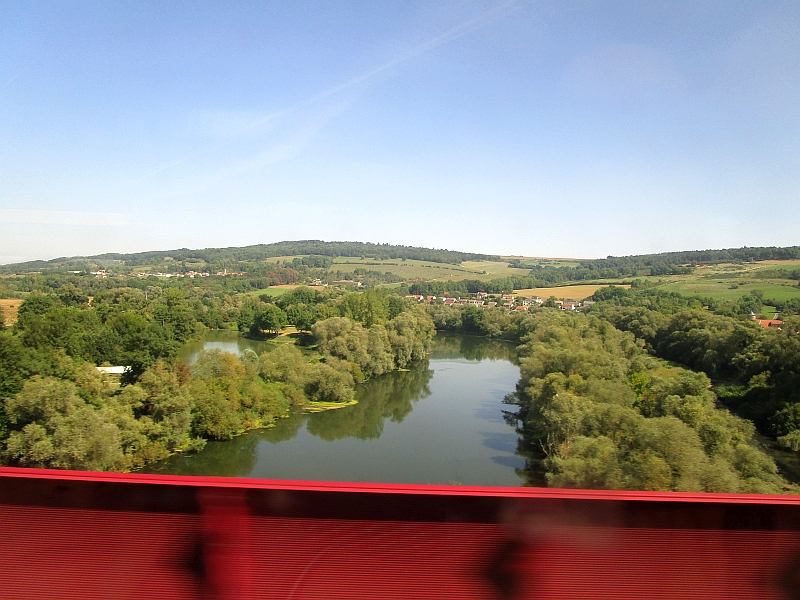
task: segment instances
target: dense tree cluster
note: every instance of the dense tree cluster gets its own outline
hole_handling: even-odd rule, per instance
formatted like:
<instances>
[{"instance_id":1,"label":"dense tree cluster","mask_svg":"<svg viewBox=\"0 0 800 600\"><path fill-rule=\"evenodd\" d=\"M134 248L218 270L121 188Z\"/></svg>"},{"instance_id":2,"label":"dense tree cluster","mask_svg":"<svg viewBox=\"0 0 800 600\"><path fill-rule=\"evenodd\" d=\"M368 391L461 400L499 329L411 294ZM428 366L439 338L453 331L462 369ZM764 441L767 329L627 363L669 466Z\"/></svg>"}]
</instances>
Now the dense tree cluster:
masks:
<instances>
[{"instance_id":1,"label":"dense tree cluster","mask_svg":"<svg viewBox=\"0 0 800 600\"><path fill-rule=\"evenodd\" d=\"M683 310L669 314L641 306L617 306L609 304L600 304L592 311L621 329L631 332L644 341L655 355L681 363L728 383L718 387L726 405L739 414L754 421L763 434L778 438L786 447L798 450L800 435L800 420L793 416L800 413L800 336L796 332L800 327L800 322L787 317L787 325L782 329L766 329L746 319L712 313L699 309Z\"/></svg>"},{"instance_id":2,"label":"dense tree cluster","mask_svg":"<svg viewBox=\"0 0 800 600\"><path fill-rule=\"evenodd\" d=\"M437 330L472 334L498 338L503 338L517 341L519 337L519 325L523 317L522 313L510 313L501 309L483 309L473 306L448 306L441 303L432 303L426 306L426 310L431 316Z\"/></svg>"},{"instance_id":3,"label":"dense tree cluster","mask_svg":"<svg viewBox=\"0 0 800 600\"><path fill-rule=\"evenodd\" d=\"M734 317L748 317L753 313L757 315L762 312L764 305L774 307L783 315L790 316L800 313L800 298L781 300L766 297L761 290L754 290L745 294L734 300L723 300L697 295L690 296L644 285L640 280L634 280L632 287L628 289L613 285L597 290L592 298L596 301L623 307L635 307L646 308L666 314L670 314L688 309L707 309L716 314Z\"/></svg>"},{"instance_id":4,"label":"dense tree cluster","mask_svg":"<svg viewBox=\"0 0 800 600\"><path fill-rule=\"evenodd\" d=\"M190 369L181 363L169 365L159 360L144 372L137 382L121 387L119 378L97 371L91 364L74 360L64 362L65 371L59 377L35 375L24 382L19 392L6 398L3 406L5 423L9 430L4 445L3 459L12 465L97 470L127 470L161 459L176 451L199 450L204 446L206 438L227 439L247 428L270 423L288 408L285 397L265 384L251 367L231 354L210 351L201 355L196 366Z\"/></svg>"},{"instance_id":5,"label":"dense tree cluster","mask_svg":"<svg viewBox=\"0 0 800 600\"><path fill-rule=\"evenodd\" d=\"M753 444L753 424L716 407L708 378L703 374L667 366L647 354L631 333L620 331L602 319L544 309L527 317L522 323L521 378L517 393L508 399L518 407L513 419L520 421L521 451L527 458L531 476L553 486L622 489L747 492L780 492L785 485L771 459Z\"/></svg>"},{"instance_id":6,"label":"dense tree cluster","mask_svg":"<svg viewBox=\"0 0 800 600\"><path fill-rule=\"evenodd\" d=\"M132 469L165 457L171 453L202 448L206 439L227 439L247 429L269 425L293 404L352 402L356 383L374 374L408 366L425 356L434 330L430 317L418 307L409 307L402 298L373 290L357 293L325 292L300 287L280 298L277 304L249 295L219 298L187 295L185 288L125 287L98 291L91 301L76 286L63 285L50 294L32 293L22 302L14 329L0 331L0 461L14 465L101 470ZM197 334L205 324L221 320L221 312L251 329L276 332L290 322L305 330L317 329L320 351L304 354L289 341L260 357L248 350L241 358L216 350L203 351L192 368L175 359L179 346ZM353 354L339 356L333 322L350 324L350 330L340 330ZM100 363L131 367L122 377L109 375L94 368ZM383 360L366 360L358 332L367 332L368 350Z\"/></svg>"},{"instance_id":7,"label":"dense tree cluster","mask_svg":"<svg viewBox=\"0 0 800 600\"><path fill-rule=\"evenodd\" d=\"M427 352L435 332L432 319L425 311L417 306L383 323L375 322L368 325L343 317L336 317L315 323L312 330L318 348L325 356L337 358L349 362L356 380L360 380L400 368L406 368L413 362L421 360Z\"/></svg>"},{"instance_id":8,"label":"dense tree cluster","mask_svg":"<svg viewBox=\"0 0 800 600\"><path fill-rule=\"evenodd\" d=\"M276 299L266 294L256 297L244 298L237 317L239 329L257 335L263 331L274 332L290 324L302 331L310 331L315 323L336 316L344 317L368 327L375 325L381 325L394 318L407 309L409 305L403 298L379 289L368 289L362 292L350 293L335 289L322 291L307 287L298 287Z\"/></svg>"}]
</instances>

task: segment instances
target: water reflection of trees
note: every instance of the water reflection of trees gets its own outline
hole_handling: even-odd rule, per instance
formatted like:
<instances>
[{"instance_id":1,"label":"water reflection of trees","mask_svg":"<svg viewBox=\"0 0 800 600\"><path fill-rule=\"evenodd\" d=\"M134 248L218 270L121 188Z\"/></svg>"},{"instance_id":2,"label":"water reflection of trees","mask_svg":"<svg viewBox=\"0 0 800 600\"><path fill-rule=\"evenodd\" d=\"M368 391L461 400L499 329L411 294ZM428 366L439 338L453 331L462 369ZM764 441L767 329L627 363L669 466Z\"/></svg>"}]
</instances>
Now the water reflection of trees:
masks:
<instances>
[{"instance_id":1,"label":"water reflection of trees","mask_svg":"<svg viewBox=\"0 0 800 600\"><path fill-rule=\"evenodd\" d=\"M318 413L306 414L294 411L288 418L279 420L275 428L259 432L259 439L274 444L294 438L306 422L309 433L326 441L333 441L349 437L364 439L378 439L382 433L386 419L400 424L412 410L414 403L431 395L428 385L433 375L429 362L426 360L413 365L409 371L388 373L371 379L357 388L358 404L350 407ZM431 359L504 360L516 362L515 348L508 342L481 337L441 333L434 338Z\"/></svg>"},{"instance_id":2,"label":"water reflection of trees","mask_svg":"<svg viewBox=\"0 0 800 600\"><path fill-rule=\"evenodd\" d=\"M173 456L154 468L151 472L167 472L172 474L206 476L210 475L239 477L251 475L258 461L258 445L262 442L276 444L295 438L306 422L309 433L328 442L349 437L361 439L375 439L381 437L386 419L400 424L412 410L414 404L430 395L429 383L434 373L427 359L413 365L409 371L388 373L371 379L357 387L358 405L325 412L309 414L294 409L286 418L277 420L275 428L253 431L229 441L209 443L201 453L188 456ZM517 359L514 346L507 342L479 337L439 332L434 339L431 358L442 360L508 360L516 365ZM516 415L510 412L507 416L511 424L516 424Z\"/></svg>"},{"instance_id":3,"label":"water reflection of trees","mask_svg":"<svg viewBox=\"0 0 800 600\"><path fill-rule=\"evenodd\" d=\"M243 477L251 474L258 460L257 449L260 440L256 432L252 432L229 441L209 442L203 451L196 454L171 457L148 472L166 472L170 474L197 476L218 476Z\"/></svg>"},{"instance_id":4,"label":"water reflection of trees","mask_svg":"<svg viewBox=\"0 0 800 600\"><path fill-rule=\"evenodd\" d=\"M481 360L506 360L517 365L517 357L515 348L510 342L482 337L454 334L439 331L434 339L431 355L431 359L463 359L480 361Z\"/></svg>"},{"instance_id":5,"label":"water reflection of trees","mask_svg":"<svg viewBox=\"0 0 800 600\"><path fill-rule=\"evenodd\" d=\"M308 415L307 428L308 432L329 442L347 437L363 439L378 438L383 433L384 422L387 418L394 422L400 423L413 409L413 403L430 395L428 384L433 374L429 367L427 359L414 365L410 371L389 373L370 380L357 389L358 404L352 407Z\"/></svg>"},{"instance_id":6,"label":"water reflection of trees","mask_svg":"<svg viewBox=\"0 0 800 600\"><path fill-rule=\"evenodd\" d=\"M292 439L296 437L307 417L300 409L293 409L288 416L277 420L275 428L259 430L259 438L272 444L275 444Z\"/></svg>"}]
</instances>

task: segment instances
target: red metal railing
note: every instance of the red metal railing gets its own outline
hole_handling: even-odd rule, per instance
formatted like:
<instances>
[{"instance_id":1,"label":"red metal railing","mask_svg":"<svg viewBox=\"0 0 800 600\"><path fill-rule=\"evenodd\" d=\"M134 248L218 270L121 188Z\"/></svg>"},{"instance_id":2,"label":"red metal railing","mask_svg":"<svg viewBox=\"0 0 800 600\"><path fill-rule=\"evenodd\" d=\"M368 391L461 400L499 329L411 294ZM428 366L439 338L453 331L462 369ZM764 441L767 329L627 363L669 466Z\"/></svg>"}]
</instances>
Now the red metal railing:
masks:
<instances>
[{"instance_id":1,"label":"red metal railing","mask_svg":"<svg viewBox=\"0 0 800 600\"><path fill-rule=\"evenodd\" d=\"M308 482L96 473L0 468L0 598L289 598L293 599L348 598L553 598L757 598L800 599L800 496L663 493Z\"/></svg>"}]
</instances>

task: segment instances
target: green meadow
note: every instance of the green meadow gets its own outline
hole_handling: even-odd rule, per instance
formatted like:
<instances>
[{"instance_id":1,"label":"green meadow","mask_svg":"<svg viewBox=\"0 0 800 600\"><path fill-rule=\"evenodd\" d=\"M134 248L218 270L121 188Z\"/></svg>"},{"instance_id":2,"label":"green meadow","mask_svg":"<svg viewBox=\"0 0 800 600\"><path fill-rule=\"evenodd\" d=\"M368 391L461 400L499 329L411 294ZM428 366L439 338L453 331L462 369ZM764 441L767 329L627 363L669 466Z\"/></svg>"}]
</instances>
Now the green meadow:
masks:
<instances>
[{"instance_id":1,"label":"green meadow","mask_svg":"<svg viewBox=\"0 0 800 600\"><path fill-rule=\"evenodd\" d=\"M740 283L730 279L720 279L716 280L687 280L664 284L658 287L665 290L677 292L686 295L695 295L709 297L720 300L734 301L745 295L755 291L761 291L766 299L772 299L782 301L800 297L800 288L796 285L768 282L744 282Z\"/></svg>"}]
</instances>

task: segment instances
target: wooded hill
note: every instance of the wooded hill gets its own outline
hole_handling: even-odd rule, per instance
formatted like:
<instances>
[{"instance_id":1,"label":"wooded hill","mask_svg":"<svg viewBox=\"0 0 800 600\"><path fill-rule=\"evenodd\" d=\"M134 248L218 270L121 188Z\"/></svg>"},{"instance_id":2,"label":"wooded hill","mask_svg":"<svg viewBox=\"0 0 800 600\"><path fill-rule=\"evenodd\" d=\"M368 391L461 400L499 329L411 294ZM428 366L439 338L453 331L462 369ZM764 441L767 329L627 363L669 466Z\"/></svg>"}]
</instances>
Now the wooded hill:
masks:
<instances>
[{"instance_id":1,"label":"wooded hill","mask_svg":"<svg viewBox=\"0 0 800 600\"><path fill-rule=\"evenodd\" d=\"M32 261L0 266L0 273L24 273L35 271L81 270L88 265L103 265L117 263L129 266L147 265L169 258L177 262L197 263L221 266L233 266L241 263L254 262L276 257L310 255L333 257L345 256L379 259L409 259L451 264L459 264L464 261L491 260L501 260L499 256L408 246L354 242L328 242L317 240L304 240L262 244L242 247L212 248L193 250L184 248L175 250L142 252L129 254L111 253L85 257L65 257L44 261Z\"/></svg>"},{"instance_id":2,"label":"wooded hill","mask_svg":"<svg viewBox=\"0 0 800 600\"><path fill-rule=\"evenodd\" d=\"M587 260L582 261L576 266L554 266L529 263L522 259L515 259L510 262L511 266L518 268L531 268L531 274L541 281L552 283L628 277L674 275L690 274L695 266L701 264L737 263L770 260L788 260L800 258L800 245L791 247L762 247L672 252L655 254L635 255L620 257L609 256L605 259Z\"/></svg>"}]
</instances>

